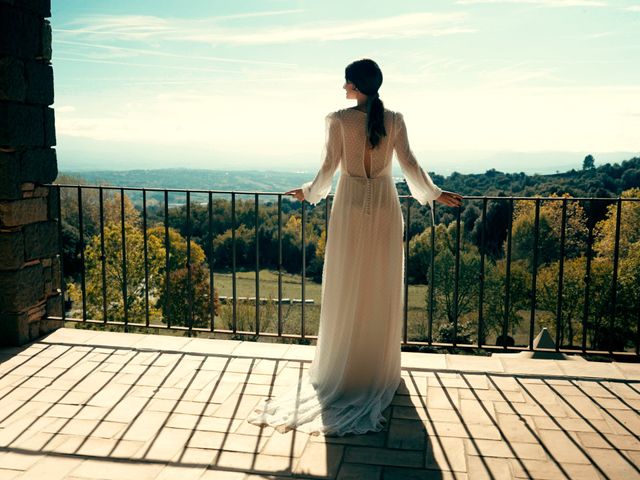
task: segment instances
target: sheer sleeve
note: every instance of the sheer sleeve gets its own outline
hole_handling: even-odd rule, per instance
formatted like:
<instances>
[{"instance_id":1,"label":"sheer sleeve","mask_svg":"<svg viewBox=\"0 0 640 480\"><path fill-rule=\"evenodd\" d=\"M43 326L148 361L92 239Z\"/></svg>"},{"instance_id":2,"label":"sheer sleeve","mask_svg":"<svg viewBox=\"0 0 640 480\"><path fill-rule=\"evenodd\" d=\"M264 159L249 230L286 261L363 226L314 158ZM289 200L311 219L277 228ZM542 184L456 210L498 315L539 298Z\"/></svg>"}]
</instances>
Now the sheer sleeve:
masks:
<instances>
[{"instance_id":1,"label":"sheer sleeve","mask_svg":"<svg viewBox=\"0 0 640 480\"><path fill-rule=\"evenodd\" d=\"M406 180L411 194L420 204L425 205L428 201L431 205L433 211L433 201L440 196L442 190L434 184L430 176L420 166L410 148L408 138L406 125L402 114L396 111L396 125L394 143L394 147L397 157Z\"/></svg>"},{"instance_id":2,"label":"sheer sleeve","mask_svg":"<svg viewBox=\"0 0 640 480\"><path fill-rule=\"evenodd\" d=\"M325 134L326 136L323 154L324 159L322 164L313 181L305 183L301 186L305 200L314 205L318 203L330 193L334 174L339 165L342 154L342 138L341 123L334 112L327 115L325 119Z\"/></svg>"}]
</instances>

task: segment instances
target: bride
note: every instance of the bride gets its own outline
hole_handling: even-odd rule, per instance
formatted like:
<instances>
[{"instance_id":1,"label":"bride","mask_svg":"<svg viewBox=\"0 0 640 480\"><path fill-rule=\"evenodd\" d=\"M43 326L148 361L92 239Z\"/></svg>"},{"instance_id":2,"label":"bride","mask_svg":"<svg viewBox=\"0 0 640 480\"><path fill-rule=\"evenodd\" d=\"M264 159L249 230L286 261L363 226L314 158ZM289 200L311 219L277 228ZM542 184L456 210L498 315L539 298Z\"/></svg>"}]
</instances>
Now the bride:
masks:
<instances>
[{"instance_id":1,"label":"bride","mask_svg":"<svg viewBox=\"0 0 640 480\"><path fill-rule=\"evenodd\" d=\"M322 294L318 337L313 360L302 378L279 395L261 400L247 419L251 424L272 426L282 433L294 429L308 433L340 436L382 430L387 422L383 412L389 405L401 380L401 336L404 281L403 217L397 191L391 173L394 150L413 198L423 205L430 203L433 219L433 201L454 207L461 206L462 196L440 189L419 165L409 146L407 128L402 114L384 108L378 91L382 83L382 71L372 59L362 59L351 63L345 69L346 98L357 100L356 106L332 112L326 116L326 138L322 164L314 180L285 193L315 205L329 195L335 171L340 169L340 175L331 209L323 268Z\"/></svg>"}]
</instances>

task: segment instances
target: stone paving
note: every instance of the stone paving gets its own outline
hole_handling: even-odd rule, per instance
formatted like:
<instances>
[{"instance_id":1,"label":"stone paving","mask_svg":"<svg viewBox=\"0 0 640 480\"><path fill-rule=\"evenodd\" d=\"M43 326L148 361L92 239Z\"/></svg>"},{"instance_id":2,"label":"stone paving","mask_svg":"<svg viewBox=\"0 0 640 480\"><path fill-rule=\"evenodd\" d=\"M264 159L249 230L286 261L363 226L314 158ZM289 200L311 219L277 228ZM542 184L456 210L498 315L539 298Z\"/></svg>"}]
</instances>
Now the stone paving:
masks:
<instances>
[{"instance_id":1,"label":"stone paving","mask_svg":"<svg viewBox=\"0 0 640 480\"><path fill-rule=\"evenodd\" d=\"M485 357L402 352L403 381L392 403L385 411L388 427L382 432L341 437L308 435L294 430L283 434L270 427L258 427L244 421L251 410L264 396L272 396L297 380L308 366L316 347L306 346L92 331L64 328L22 348L0 350L0 479L61 479L150 480L331 478L336 479L500 479L517 478L556 479L640 479L640 364L598 363L578 359L561 361L533 359L510 353Z\"/></svg>"}]
</instances>

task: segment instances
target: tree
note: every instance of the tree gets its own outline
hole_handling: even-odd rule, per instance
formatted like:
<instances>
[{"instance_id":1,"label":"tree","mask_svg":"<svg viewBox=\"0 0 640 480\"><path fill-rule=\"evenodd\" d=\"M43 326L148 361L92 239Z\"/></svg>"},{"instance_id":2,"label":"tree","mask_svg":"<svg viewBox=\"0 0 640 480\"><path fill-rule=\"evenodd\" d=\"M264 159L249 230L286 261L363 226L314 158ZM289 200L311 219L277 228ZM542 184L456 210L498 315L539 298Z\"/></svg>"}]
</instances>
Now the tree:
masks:
<instances>
[{"instance_id":1,"label":"tree","mask_svg":"<svg viewBox=\"0 0 640 480\"><path fill-rule=\"evenodd\" d=\"M494 263L488 263L485 270L485 308L483 313L484 327L482 338L484 344L485 338L491 335L502 335L505 317L508 324L507 335L514 335L522 320L518 312L530 306L531 276L528 265L525 261L512 260L510 267L509 283L508 287L509 295L508 309L506 300L507 284L507 264L506 260L499 260Z\"/></svg>"},{"instance_id":2,"label":"tree","mask_svg":"<svg viewBox=\"0 0 640 480\"><path fill-rule=\"evenodd\" d=\"M539 216L538 235L538 267L558 260L561 249L562 221L563 200L550 200L541 203ZM520 201L516 204L514 221L512 228L512 255L514 259L525 259L532 267L535 238L535 204L531 201ZM573 200L566 194L560 197L552 194L551 198L566 198L566 208L564 253L566 258L574 258L584 253L588 234L586 214L578 201Z\"/></svg>"},{"instance_id":3,"label":"tree","mask_svg":"<svg viewBox=\"0 0 640 480\"><path fill-rule=\"evenodd\" d=\"M126 287L126 297L124 297L125 281L123 262L122 233L120 225L111 222L106 224L104 229L105 271L104 282L107 310L107 320L124 322L126 305L129 322L143 323L145 319L145 292L144 243L143 234L139 229L129 223L125 223ZM103 319L103 301L102 292L103 284L100 235L94 235L87 246L85 256L85 273L87 312L87 318ZM160 312L153 306L152 299L158 294L162 286L161 269L164 262L164 251L160 242L155 237L149 237L147 245L149 294L150 298L149 313L151 317L158 317ZM71 299L78 305L81 301L80 290L76 289L77 293Z\"/></svg>"},{"instance_id":4,"label":"tree","mask_svg":"<svg viewBox=\"0 0 640 480\"><path fill-rule=\"evenodd\" d=\"M165 318L167 318L166 312L167 308L171 325L190 326L203 328L210 326L211 312L215 316L220 315L220 301L216 288L213 293L213 313L211 310L209 280L209 270L203 264L194 264L190 266L191 273L190 286L191 290L189 290L188 268L183 268L170 272L170 287L168 296L165 288L158 299L157 305L163 310ZM191 306L188 302L191 294Z\"/></svg>"},{"instance_id":5,"label":"tree","mask_svg":"<svg viewBox=\"0 0 640 480\"><path fill-rule=\"evenodd\" d=\"M210 316L209 269L203 249L194 240L190 240L189 245L190 251L188 256L186 239L176 230L170 227L168 230L169 244L169 286L167 294L166 273L166 264L160 265L161 281L161 287L156 306L162 310L164 318L169 318L172 325L188 326L192 323L189 314L189 294L191 290L191 305L193 317L192 327L205 327L209 325ZM160 244L162 249L166 251L164 226L158 226L149 229L149 238L153 238ZM214 290L214 316L219 310L219 302L217 292ZM189 269L191 273L189 279Z\"/></svg>"},{"instance_id":6,"label":"tree","mask_svg":"<svg viewBox=\"0 0 640 480\"><path fill-rule=\"evenodd\" d=\"M618 281L616 285L611 285L605 289L611 295L610 299L613 300L613 287L616 294L615 312L611 312L614 304L610 304L610 313L613 317L614 331L609 331L608 336L612 345L617 349L621 349L628 345L632 345L632 333L635 329L640 302L640 294L638 287L640 283L640 202L632 201L622 201L620 213L620 233L618 241ZM612 267L616 245L617 201L607 207L606 218L596 224L594 248L600 259ZM622 192L621 198L640 198L640 188L634 188ZM611 281L613 276L613 271L611 271Z\"/></svg>"},{"instance_id":7,"label":"tree","mask_svg":"<svg viewBox=\"0 0 640 480\"><path fill-rule=\"evenodd\" d=\"M451 341L453 333L453 324L457 323L458 342L464 343L468 341L471 330L468 324L477 307L479 266L480 262L478 250L472 243L467 240L461 225L459 264L457 283L457 303L456 299L456 223L447 226L440 224L436 226L435 266L433 292L434 305L433 303L434 317L438 323L437 328L438 341ZM413 255L421 256L426 273L425 281L430 282L430 229L415 238ZM424 299L428 310L431 293L428 290Z\"/></svg>"},{"instance_id":8,"label":"tree","mask_svg":"<svg viewBox=\"0 0 640 480\"><path fill-rule=\"evenodd\" d=\"M584 158L583 163L583 170L591 170L595 169L595 162L594 157L590 154Z\"/></svg>"}]
</instances>

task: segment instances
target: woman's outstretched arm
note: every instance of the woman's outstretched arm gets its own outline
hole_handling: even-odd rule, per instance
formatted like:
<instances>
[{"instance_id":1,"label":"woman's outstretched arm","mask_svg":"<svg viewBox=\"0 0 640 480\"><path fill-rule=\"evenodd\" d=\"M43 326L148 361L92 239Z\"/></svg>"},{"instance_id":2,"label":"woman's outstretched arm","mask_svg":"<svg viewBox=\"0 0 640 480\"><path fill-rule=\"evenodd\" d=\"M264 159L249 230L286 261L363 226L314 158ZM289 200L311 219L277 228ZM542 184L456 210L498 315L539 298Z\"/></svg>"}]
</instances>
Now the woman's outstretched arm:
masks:
<instances>
[{"instance_id":1,"label":"woman's outstretched arm","mask_svg":"<svg viewBox=\"0 0 640 480\"><path fill-rule=\"evenodd\" d=\"M306 200L310 203L317 204L330 193L333 177L339 165L342 154L342 128L340 122L335 113L329 113L325 119L325 128L326 136L323 154L323 162L313 181L304 183L301 188L292 190L285 193L293 195L300 200Z\"/></svg>"},{"instance_id":2,"label":"woman's outstretched arm","mask_svg":"<svg viewBox=\"0 0 640 480\"><path fill-rule=\"evenodd\" d=\"M441 203L451 206L456 206L460 204L462 199L460 195L450 192L444 191L435 184L428 173L423 170L418 163L410 147L408 137L406 125L402 114L396 111L396 127L394 133L394 140L393 145L402 170L412 196L422 205L429 203L433 210L433 202L437 200Z\"/></svg>"},{"instance_id":3,"label":"woman's outstretched arm","mask_svg":"<svg viewBox=\"0 0 640 480\"><path fill-rule=\"evenodd\" d=\"M442 191L439 187L435 185L428 173L423 170L418 163L410 147L408 137L407 130L403 115L396 111L396 123L394 143L394 147L400 165L412 196L422 205L432 201L439 197Z\"/></svg>"}]
</instances>

